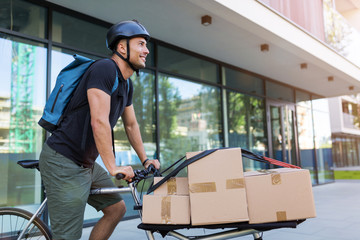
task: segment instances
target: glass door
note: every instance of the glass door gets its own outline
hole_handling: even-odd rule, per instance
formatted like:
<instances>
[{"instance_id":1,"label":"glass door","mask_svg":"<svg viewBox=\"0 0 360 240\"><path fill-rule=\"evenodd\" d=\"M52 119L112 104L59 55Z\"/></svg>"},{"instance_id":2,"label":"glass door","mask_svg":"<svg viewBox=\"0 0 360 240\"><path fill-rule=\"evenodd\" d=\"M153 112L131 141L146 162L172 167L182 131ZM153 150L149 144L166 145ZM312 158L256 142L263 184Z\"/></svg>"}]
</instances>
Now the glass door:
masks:
<instances>
[{"instance_id":1,"label":"glass door","mask_svg":"<svg viewBox=\"0 0 360 240\"><path fill-rule=\"evenodd\" d=\"M298 165L297 145L297 141L295 127L295 106L290 104L280 103L276 102L268 101L267 105L268 125L269 147L269 153L271 158L291 164Z\"/></svg>"}]
</instances>

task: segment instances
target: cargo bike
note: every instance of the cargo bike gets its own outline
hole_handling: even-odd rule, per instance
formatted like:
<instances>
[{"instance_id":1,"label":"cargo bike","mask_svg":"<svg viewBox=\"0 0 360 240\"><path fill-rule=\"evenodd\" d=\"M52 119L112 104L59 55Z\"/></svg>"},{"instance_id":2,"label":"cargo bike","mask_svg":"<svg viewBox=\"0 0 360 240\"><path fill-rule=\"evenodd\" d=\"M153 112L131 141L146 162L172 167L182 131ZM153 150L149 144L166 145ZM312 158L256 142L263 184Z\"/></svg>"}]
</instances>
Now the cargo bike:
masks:
<instances>
[{"instance_id":1,"label":"cargo bike","mask_svg":"<svg viewBox=\"0 0 360 240\"><path fill-rule=\"evenodd\" d=\"M163 237L170 236L180 240L191 239L201 239L205 240L228 239L250 235L256 240L263 240L263 232L281 228L295 228L300 224L306 220L304 218L299 220L267 223L261 224L251 224L244 222L222 224L200 225L193 226L191 225L151 224L146 224L142 223L138 225L139 229L144 230L148 240L155 240L154 233L158 233ZM0 208L0 240L11 239L52 239L51 232L48 226L43 222L42 217L45 211L47 199L46 197L34 214L20 208L9 208L11 207ZM130 192L135 204L133 209L138 210L140 218L142 215L142 201L137 188L140 182L151 177L162 175L152 166L147 169L133 171L135 176L127 187L92 189L90 194L101 194L124 193ZM198 160L216 150L216 149L205 151L182 163L160 181L156 184L151 186L148 191L148 194L166 181L177 174L182 169L189 164ZM255 154L249 151L242 149L243 156L254 160L279 166L299 168L298 167ZM25 169L35 169L39 170L38 164L38 160L22 160L17 163ZM213 233L207 235L203 234L196 236L187 236L183 233L193 229L211 229ZM125 176L118 174L115 178L121 179ZM169 169L183 159L183 157L167 169Z\"/></svg>"}]
</instances>

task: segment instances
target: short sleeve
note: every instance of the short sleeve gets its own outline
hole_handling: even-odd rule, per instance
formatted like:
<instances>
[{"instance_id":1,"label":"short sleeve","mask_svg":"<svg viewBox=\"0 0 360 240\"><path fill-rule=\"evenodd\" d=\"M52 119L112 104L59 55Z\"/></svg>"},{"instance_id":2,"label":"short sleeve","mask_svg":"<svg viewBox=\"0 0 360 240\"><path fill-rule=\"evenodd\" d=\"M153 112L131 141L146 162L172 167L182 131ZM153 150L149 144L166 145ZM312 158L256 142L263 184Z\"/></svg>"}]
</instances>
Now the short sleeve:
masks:
<instances>
[{"instance_id":1,"label":"short sleeve","mask_svg":"<svg viewBox=\"0 0 360 240\"><path fill-rule=\"evenodd\" d=\"M116 68L114 63L109 59L103 59L98 61L97 61L93 64L92 64L84 77L88 79L87 80L86 89L96 88L101 90L110 95L116 78Z\"/></svg>"}]
</instances>

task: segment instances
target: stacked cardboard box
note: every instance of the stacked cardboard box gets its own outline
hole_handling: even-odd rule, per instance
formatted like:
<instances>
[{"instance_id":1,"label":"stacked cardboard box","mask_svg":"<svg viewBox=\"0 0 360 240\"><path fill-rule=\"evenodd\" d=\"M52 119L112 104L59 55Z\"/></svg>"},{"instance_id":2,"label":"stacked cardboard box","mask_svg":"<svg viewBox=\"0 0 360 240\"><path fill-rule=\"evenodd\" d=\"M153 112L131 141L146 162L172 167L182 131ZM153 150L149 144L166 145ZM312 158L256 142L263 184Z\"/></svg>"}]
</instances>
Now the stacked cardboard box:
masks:
<instances>
[{"instance_id":1,"label":"stacked cardboard box","mask_svg":"<svg viewBox=\"0 0 360 240\"><path fill-rule=\"evenodd\" d=\"M143 199L143 223L154 224L188 224L197 225L217 224L248 221L253 224L311 218L316 216L310 175L309 170L284 168L256 171L243 173L242 157L240 148L230 148L217 150L203 158L188 165L188 178L172 178L155 190L153 195L145 195ZM186 153L187 160L200 152ZM154 178L155 185L162 178Z\"/></svg>"},{"instance_id":2,"label":"stacked cardboard box","mask_svg":"<svg viewBox=\"0 0 360 240\"><path fill-rule=\"evenodd\" d=\"M242 157L240 148L231 148L218 150L199 160L189 165L188 166L188 174L190 198L191 218L191 224L196 225L219 224L224 223L248 221L248 216L246 195L243 172ZM185 154L188 159L198 154L194 152Z\"/></svg>"},{"instance_id":3,"label":"stacked cardboard box","mask_svg":"<svg viewBox=\"0 0 360 240\"><path fill-rule=\"evenodd\" d=\"M188 186L188 182L187 178L172 178L167 181L154 191L154 195L145 195L143 198L143 211L142 222L149 224L190 224L190 207ZM154 185L162 179L162 178L158 177L154 179Z\"/></svg>"},{"instance_id":4,"label":"stacked cardboard box","mask_svg":"<svg viewBox=\"0 0 360 240\"><path fill-rule=\"evenodd\" d=\"M280 168L276 169L248 172L244 172L246 186L249 215L249 223L262 223L284 221L311 218L316 216L310 175L309 170L303 169Z\"/></svg>"}]
</instances>

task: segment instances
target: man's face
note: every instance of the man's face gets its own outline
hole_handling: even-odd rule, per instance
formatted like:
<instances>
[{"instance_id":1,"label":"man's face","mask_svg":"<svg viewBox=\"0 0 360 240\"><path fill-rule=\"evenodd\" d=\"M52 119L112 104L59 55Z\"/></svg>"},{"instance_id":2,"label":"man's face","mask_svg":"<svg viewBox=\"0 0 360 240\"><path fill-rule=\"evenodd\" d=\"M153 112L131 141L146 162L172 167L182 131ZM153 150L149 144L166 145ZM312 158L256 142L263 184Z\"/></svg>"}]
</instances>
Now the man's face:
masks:
<instances>
[{"instance_id":1,"label":"man's face","mask_svg":"<svg viewBox=\"0 0 360 240\"><path fill-rule=\"evenodd\" d=\"M130 44L130 61L136 69L140 69L145 68L146 58L149 53L149 51L147 47L147 43L145 39L141 37L138 37L130 39L129 46Z\"/></svg>"}]
</instances>

